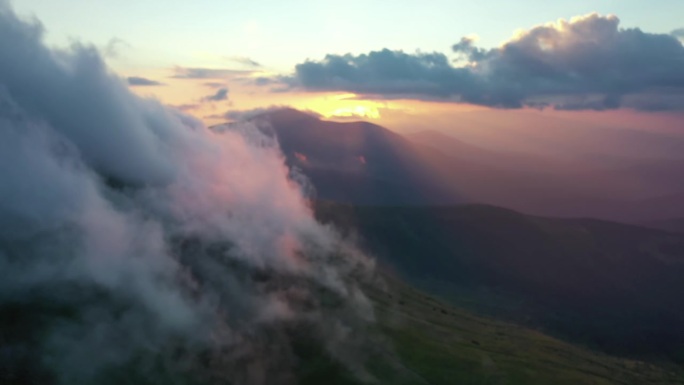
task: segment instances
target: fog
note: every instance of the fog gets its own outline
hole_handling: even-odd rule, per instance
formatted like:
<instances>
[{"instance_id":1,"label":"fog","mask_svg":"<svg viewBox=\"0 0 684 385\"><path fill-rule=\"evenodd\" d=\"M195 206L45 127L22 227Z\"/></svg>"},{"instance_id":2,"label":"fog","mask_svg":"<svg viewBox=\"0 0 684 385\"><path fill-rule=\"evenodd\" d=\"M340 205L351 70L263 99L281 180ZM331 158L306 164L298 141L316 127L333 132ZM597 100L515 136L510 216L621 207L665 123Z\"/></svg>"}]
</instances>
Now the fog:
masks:
<instances>
[{"instance_id":1,"label":"fog","mask_svg":"<svg viewBox=\"0 0 684 385\"><path fill-rule=\"evenodd\" d=\"M275 140L246 125L242 129L216 134L196 119L130 92L126 81L109 71L95 47L77 42L62 50L44 46L43 28L38 21L19 19L5 1L0 1L0 272L0 306L4 333L0 345L0 366L10 381L39 381L43 383L120 383L123 379L156 383L225 382L248 384L296 383L296 358L292 351L293 337L305 329L307 338L331 357L361 377L366 341L352 337L352 332L373 322L372 310L358 283L372 278L372 262L338 236L334 230L316 223L301 191L307 188L290 176Z\"/></svg>"}]
</instances>

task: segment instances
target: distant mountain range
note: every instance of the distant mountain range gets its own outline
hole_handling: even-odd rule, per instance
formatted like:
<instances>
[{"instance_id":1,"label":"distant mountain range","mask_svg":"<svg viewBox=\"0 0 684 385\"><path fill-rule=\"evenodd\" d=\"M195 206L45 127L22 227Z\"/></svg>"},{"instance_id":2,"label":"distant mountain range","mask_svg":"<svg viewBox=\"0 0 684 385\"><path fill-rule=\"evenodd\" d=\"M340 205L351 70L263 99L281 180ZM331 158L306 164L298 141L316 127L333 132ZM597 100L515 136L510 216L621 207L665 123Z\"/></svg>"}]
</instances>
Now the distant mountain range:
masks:
<instances>
[{"instance_id":1,"label":"distant mountain range","mask_svg":"<svg viewBox=\"0 0 684 385\"><path fill-rule=\"evenodd\" d=\"M420 205L482 203L505 207L536 215L568 217L591 217L635 223L666 219L684 215L684 178L678 177L684 169L684 160L658 159L617 161L613 156L610 166L596 166L592 160L554 158L546 155L499 151L481 148L436 131L425 131L403 136L380 126L366 122L331 122L291 108L267 112L252 118L257 125L277 136L288 165L300 168L313 182L319 199L366 205Z\"/></svg>"}]
</instances>

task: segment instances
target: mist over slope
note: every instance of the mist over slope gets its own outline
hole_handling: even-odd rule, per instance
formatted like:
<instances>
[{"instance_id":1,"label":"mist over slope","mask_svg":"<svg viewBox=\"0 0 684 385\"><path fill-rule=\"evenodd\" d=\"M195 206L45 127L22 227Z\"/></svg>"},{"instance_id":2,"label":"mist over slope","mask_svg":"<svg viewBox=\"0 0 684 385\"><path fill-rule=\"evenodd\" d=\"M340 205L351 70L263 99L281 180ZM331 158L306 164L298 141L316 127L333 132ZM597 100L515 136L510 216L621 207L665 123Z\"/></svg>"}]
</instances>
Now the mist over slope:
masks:
<instances>
[{"instance_id":1,"label":"mist over slope","mask_svg":"<svg viewBox=\"0 0 684 385\"><path fill-rule=\"evenodd\" d=\"M372 309L355 282L369 278L372 264L330 229L315 222L301 192L302 185L293 181L274 140L249 129L218 134L206 129L199 121L154 101L133 95L122 80L109 71L95 48L78 42L65 49L50 49L43 44L43 28L37 20L20 20L5 0L0 1L0 342L0 372L4 383L189 383L193 381L252 384L296 383L295 337L301 330L320 353L363 378L364 341L351 333L373 322Z\"/></svg>"}]
</instances>

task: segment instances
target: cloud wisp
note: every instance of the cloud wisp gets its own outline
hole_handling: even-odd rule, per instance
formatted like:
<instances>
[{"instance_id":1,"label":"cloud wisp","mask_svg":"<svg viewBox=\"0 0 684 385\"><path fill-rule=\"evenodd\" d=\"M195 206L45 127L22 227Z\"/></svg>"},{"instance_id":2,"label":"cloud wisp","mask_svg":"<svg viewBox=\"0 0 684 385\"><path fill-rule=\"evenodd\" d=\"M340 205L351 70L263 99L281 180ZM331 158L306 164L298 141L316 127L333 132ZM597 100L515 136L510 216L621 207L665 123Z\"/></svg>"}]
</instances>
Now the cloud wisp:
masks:
<instances>
[{"instance_id":1,"label":"cloud wisp","mask_svg":"<svg viewBox=\"0 0 684 385\"><path fill-rule=\"evenodd\" d=\"M229 91L227 87L223 87L219 89L218 89L215 93L205 97L202 100L206 102L212 102L223 101L228 100L228 95Z\"/></svg>"},{"instance_id":2,"label":"cloud wisp","mask_svg":"<svg viewBox=\"0 0 684 385\"><path fill-rule=\"evenodd\" d=\"M620 28L618 17L591 14L536 27L520 33L500 47L489 49L476 48L472 38L465 38L453 45L452 50L457 57L454 62L444 53L417 53L413 54L385 49L359 55L328 55L321 61L307 61L296 65L295 74L286 80L291 87L315 91L343 91L386 98L404 97L469 103L501 108L542 107L550 106L561 109L584 109L603 110L623 107L646 110L684 110L684 48L676 36L676 31L671 34L654 34L631 28Z\"/></svg>"},{"instance_id":3,"label":"cloud wisp","mask_svg":"<svg viewBox=\"0 0 684 385\"><path fill-rule=\"evenodd\" d=\"M242 70L219 68L209 68L187 67L174 67L174 74L171 78L184 79L224 79L236 76L242 76L250 74L254 72L250 70Z\"/></svg>"},{"instance_id":4,"label":"cloud wisp","mask_svg":"<svg viewBox=\"0 0 684 385\"><path fill-rule=\"evenodd\" d=\"M262 66L260 63L248 57L240 56L232 56L228 58L232 62L240 64L246 67L253 68L261 68Z\"/></svg>"},{"instance_id":5,"label":"cloud wisp","mask_svg":"<svg viewBox=\"0 0 684 385\"><path fill-rule=\"evenodd\" d=\"M132 76L134 77L129 77L126 79L129 85L134 86L160 86L165 84L155 80L154 80L142 77L138 77Z\"/></svg>"},{"instance_id":6,"label":"cloud wisp","mask_svg":"<svg viewBox=\"0 0 684 385\"><path fill-rule=\"evenodd\" d=\"M298 184L290 177L275 139L246 124L222 133L208 130L201 122L179 111L133 94L124 80L110 73L95 47L81 44L56 52L43 45L43 28L38 22L20 20L6 2L0 1L0 228L0 310L3 333L11 337L0 346L0 364L5 378L21 383L97 384L122 383L177 383L178 378L191 378L200 383L296 383L296 358L291 341L300 333L333 359L362 374L360 359L369 348L351 332L372 322L373 313L357 282L371 275L371 263L333 231L315 221Z\"/></svg>"}]
</instances>

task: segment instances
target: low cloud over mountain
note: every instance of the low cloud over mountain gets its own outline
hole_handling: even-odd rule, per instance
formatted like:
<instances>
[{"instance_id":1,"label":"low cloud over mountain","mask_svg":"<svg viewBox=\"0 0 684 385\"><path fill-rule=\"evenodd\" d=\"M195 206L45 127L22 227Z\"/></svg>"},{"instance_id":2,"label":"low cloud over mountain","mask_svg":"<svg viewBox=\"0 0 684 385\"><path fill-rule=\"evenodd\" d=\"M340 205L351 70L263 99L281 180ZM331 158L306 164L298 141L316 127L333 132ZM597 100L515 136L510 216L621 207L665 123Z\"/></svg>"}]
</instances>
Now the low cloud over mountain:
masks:
<instances>
[{"instance_id":1,"label":"low cloud over mountain","mask_svg":"<svg viewBox=\"0 0 684 385\"><path fill-rule=\"evenodd\" d=\"M20 21L6 2L0 1L0 216L0 324L0 374L10 383L174 383L179 376L198 378L200 383L292 383L296 362L289 336L304 328L308 339L320 345L323 353L361 374L361 340L348 332L373 320L371 310L355 281L368 274L371 264L330 229L317 224L300 192L302 187L291 179L275 141L248 127L218 135L192 117L131 93L125 81L110 73L96 49L80 43L61 51L51 50L42 43L43 27L36 21Z\"/></svg>"}]
</instances>

